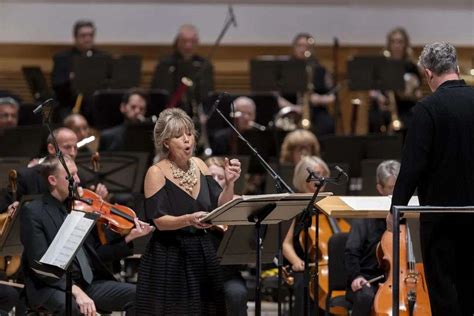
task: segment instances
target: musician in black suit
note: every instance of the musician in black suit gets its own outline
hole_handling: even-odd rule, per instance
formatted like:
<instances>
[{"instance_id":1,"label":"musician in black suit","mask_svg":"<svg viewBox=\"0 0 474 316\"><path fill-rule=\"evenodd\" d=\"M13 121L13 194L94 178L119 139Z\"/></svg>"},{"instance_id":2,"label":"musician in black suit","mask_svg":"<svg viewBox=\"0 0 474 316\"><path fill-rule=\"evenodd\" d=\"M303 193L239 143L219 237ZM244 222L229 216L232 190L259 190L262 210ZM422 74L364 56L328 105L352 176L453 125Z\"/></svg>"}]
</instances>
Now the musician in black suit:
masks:
<instances>
[{"instance_id":1,"label":"musician in black suit","mask_svg":"<svg viewBox=\"0 0 474 316\"><path fill-rule=\"evenodd\" d=\"M59 109L55 112L60 123L69 114L73 105L74 105L76 96L74 91L72 91L71 82L73 75L72 63L75 56L87 56L87 57L108 55L105 52L98 50L94 47L94 42L96 30L94 23L89 20L78 20L74 25L73 29L74 43L73 47L55 54L53 58L53 67L51 76L52 86L56 94L56 97L60 105ZM89 104L83 104L82 109L88 121L91 121L91 116Z\"/></svg>"},{"instance_id":2,"label":"musician in black suit","mask_svg":"<svg viewBox=\"0 0 474 316\"><path fill-rule=\"evenodd\" d=\"M99 151L121 151L125 145L125 135L128 125L140 123L144 121L146 112L148 95L141 89L133 88L124 95L120 106L120 110L124 117L124 121L122 124L103 130L101 134L99 145Z\"/></svg>"},{"instance_id":3,"label":"musician in black suit","mask_svg":"<svg viewBox=\"0 0 474 316\"><path fill-rule=\"evenodd\" d=\"M394 205L406 205L417 188L420 205L435 206L474 206L474 89L460 79L455 47L447 43L433 43L425 46L419 58L419 63L423 69L428 84L433 94L420 100L414 108L413 122L408 131L402 157L401 168L395 187L392 201ZM474 225L474 216L470 214L458 214L454 213L434 214L422 213L420 217L420 233L422 253L431 306L432 315L474 315L474 253L469 246ZM391 213L387 218L388 229L392 227Z\"/></svg>"},{"instance_id":4,"label":"musician in black suit","mask_svg":"<svg viewBox=\"0 0 474 316\"><path fill-rule=\"evenodd\" d=\"M173 53L163 58L156 67L152 80L151 88L155 88L167 90L171 96L180 87L183 75L191 78L188 79L194 80L193 85L178 103L190 116L192 113L191 103L194 99L197 103L204 101L208 93L213 90L214 86L213 81L213 68L211 63L203 57L197 54L197 50L199 43L199 35L196 27L189 24L185 24L180 27L173 43ZM190 63L194 70L202 71L199 79L191 76L193 71L188 68ZM206 67L203 71L201 67Z\"/></svg>"},{"instance_id":5,"label":"musician in black suit","mask_svg":"<svg viewBox=\"0 0 474 316\"><path fill-rule=\"evenodd\" d=\"M21 214L21 240L24 247L23 257L26 297L29 305L33 307L41 307L51 312L65 314L65 292L66 280L64 275L60 280L38 274L31 269L35 261L39 261L48 248L61 226L67 215L66 205L68 194L68 184L66 171L56 157L48 157L42 164L42 173L48 183L49 191L37 199L26 205ZM72 289L74 314L95 315L96 310L111 311L127 311L127 315L134 315L135 285L117 282L105 266L94 248L92 239L88 238L86 242L78 251L72 264L72 273L73 285ZM77 168L74 162L70 157L66 156L66 163L76 183L78 183Z\"/></svg>"}]
</instances>

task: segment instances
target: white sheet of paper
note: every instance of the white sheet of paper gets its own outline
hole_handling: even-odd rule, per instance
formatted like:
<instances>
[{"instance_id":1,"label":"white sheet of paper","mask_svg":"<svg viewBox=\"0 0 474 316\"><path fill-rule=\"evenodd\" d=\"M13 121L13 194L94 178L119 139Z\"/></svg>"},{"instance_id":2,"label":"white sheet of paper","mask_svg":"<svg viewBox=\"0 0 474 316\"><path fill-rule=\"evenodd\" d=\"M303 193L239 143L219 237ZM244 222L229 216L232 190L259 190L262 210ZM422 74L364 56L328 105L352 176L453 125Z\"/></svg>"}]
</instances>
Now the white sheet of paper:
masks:
<instances>
[{"instance_id":1,"label":"white sheet of paper","mask_svg":"<svg viewBox=\"0 0 474 316\"><path fill-rule=\"evenodd\" d=\"M95 221L85 217L85 212L72 211L67 217L48 249L39 262L61 267L60 268L65 269L67 264L71 259L79 245Z\"/></svg>"},{"instance_id":2,"label":"white sheet of paper","mask_svg":"<svg viewBox=\"0 0 474 316\"><path fill-rule=\"evenodd\" d=\"M389 211L391 203L391 196L341 196L341 200L349 206L355 211L359 210L362 211ZM408 205L413 206L419 206L418 196L413 196L409 201Z\"/></svg>"}]
</instances>

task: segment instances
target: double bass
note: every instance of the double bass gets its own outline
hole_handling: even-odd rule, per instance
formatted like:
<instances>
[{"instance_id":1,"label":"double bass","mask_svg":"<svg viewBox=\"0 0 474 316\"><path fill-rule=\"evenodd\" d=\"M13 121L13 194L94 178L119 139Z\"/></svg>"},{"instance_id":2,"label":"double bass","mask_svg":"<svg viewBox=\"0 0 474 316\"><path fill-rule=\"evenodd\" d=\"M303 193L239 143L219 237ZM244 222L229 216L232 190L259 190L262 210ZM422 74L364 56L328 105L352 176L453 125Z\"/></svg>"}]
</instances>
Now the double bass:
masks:
<instances>
[{"instance_id":1,"label":"double bass","mask_svg":"<svg viewBox=\"0 0 474 316\"><path fill-rule=\"evenodd\" d=\"M400 311L400 315L418 316L431 315L430 303L428 294L428 290L422 263L416 263L409 230L406 224L400 225L400 282L399 286L400 292L400 299L399 303ZM373 316L379 316L392 315L392 289L393 281L392 277L393 259L392 254L393 236L392 232L386 231L383 235L377 250L377 256L381 265L387 272L386 281L381 283L374 300L373 309Z\"/></svg>"}]
</instances>

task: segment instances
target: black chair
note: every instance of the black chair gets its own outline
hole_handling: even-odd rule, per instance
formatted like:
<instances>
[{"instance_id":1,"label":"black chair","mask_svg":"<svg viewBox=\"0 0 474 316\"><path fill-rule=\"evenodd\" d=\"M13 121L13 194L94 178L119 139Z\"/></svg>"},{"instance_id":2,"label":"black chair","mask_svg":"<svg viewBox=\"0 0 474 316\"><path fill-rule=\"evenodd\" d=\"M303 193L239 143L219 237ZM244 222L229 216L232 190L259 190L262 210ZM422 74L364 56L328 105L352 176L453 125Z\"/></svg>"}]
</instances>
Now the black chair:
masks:
<instances>
[{"instance_id":1,"label":"black chair","mask_svg":"<svg viewBox=\"0 0 474 316\"><path fill-rule=\"evenodd\" d=\"M352 304L346 300L345 295L341 295L332 297L332 291L342 291L346 289L347 281L348 277L344 265L344 255L345 247L349 233L335 233L330 237L328 244L328 254L329 258L328 265L328 292L326 300L326 310L325 315L330 316L330 308L335 307L342 307L348 310L350 310Z\"/></svg>"}]
</instances>

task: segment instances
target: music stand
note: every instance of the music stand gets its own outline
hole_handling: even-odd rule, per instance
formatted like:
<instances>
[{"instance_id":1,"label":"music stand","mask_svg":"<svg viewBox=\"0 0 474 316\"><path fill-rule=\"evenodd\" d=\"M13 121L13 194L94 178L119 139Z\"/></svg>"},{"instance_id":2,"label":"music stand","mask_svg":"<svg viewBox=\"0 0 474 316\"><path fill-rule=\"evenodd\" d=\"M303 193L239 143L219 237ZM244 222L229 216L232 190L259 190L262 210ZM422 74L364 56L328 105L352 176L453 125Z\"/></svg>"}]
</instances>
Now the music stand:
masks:
<instances>
[{"instance_id":1,"label":"music stand","mask_svg":"<svg viewBox=\"0 0 474 316\"><path fill-rule=\"evenodd\" d=\"M0 132L0 157L22 156L27 157L36 157L40 155L43 143L46 138L45 134L48 133L40 126L19 126L14 128L4 129L2 134Z\"/></svg>"},{"instance_id":2,"label":"music stand","mask_svg":"<svg viewBox=\"0 0 474 316\"><path fill-rule=\"evenodd\" d=\"M23 167L27 166L28 162L30 161L30 157L0 157L0 189L9 187L8 186L8 184L9 172L13 169L17 170Z\"/></svg>"},{"instance_id":3,"label":"music stand","mask_svg":"<svg viewBox=\"0 0 474 316\"><path fill-rule=\"evenodd\" d=\"M284 194L243 196L234 199L217 208L202 218L201 222L212 222L213 224L236 225L254 225L255 239L255 245L254 249L256 257L255 261L256 265L256 285L255 294L256 308L255 306L256 315L259 315L261 310L261 302L260 297L261 289L260 280L262 257L262 247L265 242L262 229L262 224L278 224L284 221L288 221L300 213L313 196L313 194L308 194L282 193ZM327 193L318 196L318 200L331 194ZM241 240L239 235L231 234ZM228 240L224 245L231 244ZM276 244L274 240L268 242ZM277 250L274 254L276 256ZM285 232L288 226L286 226Z\"/></svg>"},{"instance_id":4,"label":"music stand","mask_svg":"<svg viewBox=\"0 0 474 316\"><path fill-rule=\"evenodd\" d=\"M44 101L52 97L53 94L48 85L44 74L40 66L23 66L22 69L23 76L27 83L30 90L31 94L36 101Z\"/></svg>"},{"instance_id":5,"label":"music stand","mask_svg":"<svg viewBox=\"0 0 474 316\"><path fill-rule=\"evenodd\" d=\"M103 152L100 160L101 170L97 173L90 168L90 154L81 154L77 156L75 161L78 168L82 185L86 187L90 185L95 185L99 182L105 184L110 192L117 193L137 193L142 192L144 178L148 161L149 154L142 152Z\"/></svg>"},{"instance_id":6,"label":"music stand","mask_svg":"<svg viewBox=\"0 0 474 316\"><path fill-rule=\"evenodd\" d=\"M403 90L405 86L404 75L405 71L404 62L397 60L387 58L383 56L357 56L349 60L347 65L348 71L348 85L351 90Z\"/></svg>"},{"instance_id":7,"label":"music stand","mask_svg":"<svg viewBox=\"0 0 474 316\"><path fill-rule=\"evenodd\" d=\"M111 69L111 73L110 82L108 88L113 89L127 89L139 86L140 80L142 61L141 56L135 55L125 55L112 60Z\"/></svg>"},{"instance_id":8,"label":"music stand","mask_svg":"<svg viewBox=\"0 0 474 316\"><path fill-rule=\"evenodd\" d=\"M92 96L95 91L101 89L108 87L108 76L111 60L110 56L103 55L101 56L94 56L90 57L78 56L74 56L72 68L73 70L74 76L72 80L72 85L74 90L87 96Z\"/></svg>"},{"instance_id":9,"label":"music stand","mask_svg":"<svg viewBox=\"0 0 474 316\"><path fill-rule=\"evenodd\" d=\"M277 91L290 94L291 93L303 92L307 89L306 84L306 80L301 80L301 78L306 78L306 61L288 59L260 59L262 58L250 60L250 65L251 90L263 92L268 91Z\"/></svg>"},{"instance_id":10,"label":"music stand","mask_svg":"<svg viewBox=\"0 0 474 316\"><path fill-rule=\"evenodd\" d=\"M23 206L27 204L38 197L38 195L26 195L22 197L20 204L17 209L13 216L8 220L10 221L7 225L3 233L0 237L0 256L8 256L21 255L23 252L23 244L21 243L20 230L20 220L19 214L22 210Z\"/></svg>"}]
</instances>

